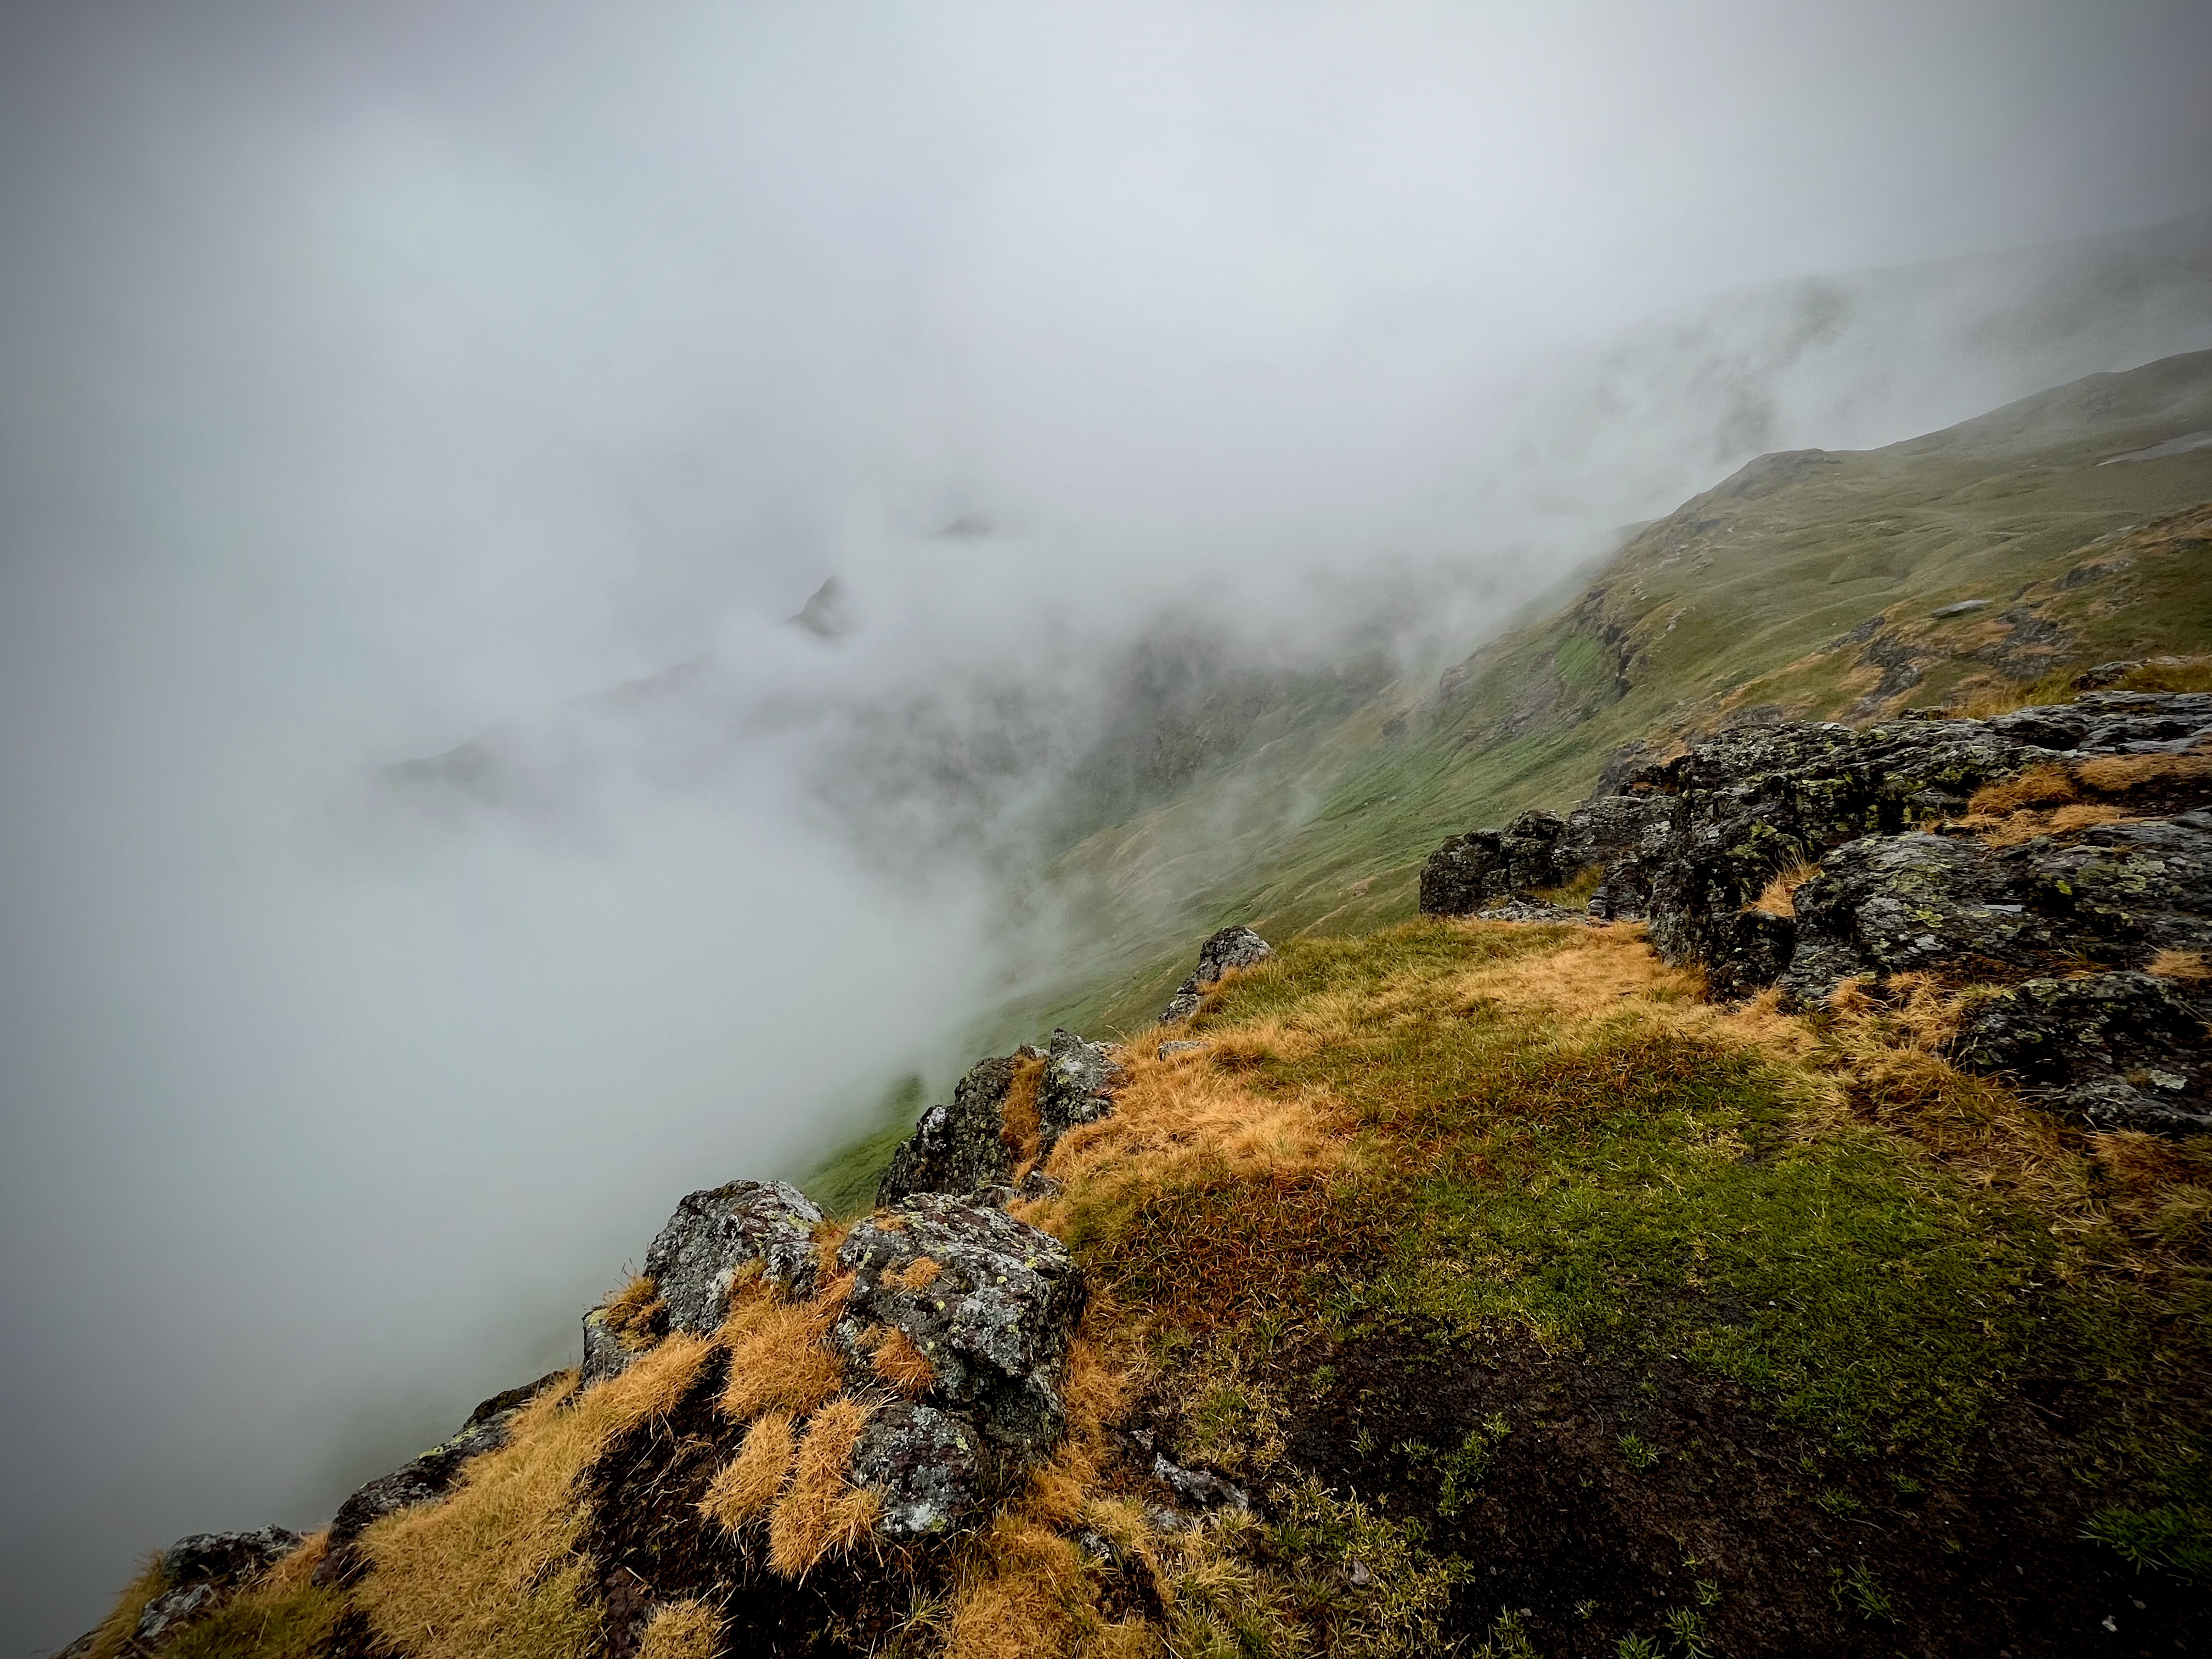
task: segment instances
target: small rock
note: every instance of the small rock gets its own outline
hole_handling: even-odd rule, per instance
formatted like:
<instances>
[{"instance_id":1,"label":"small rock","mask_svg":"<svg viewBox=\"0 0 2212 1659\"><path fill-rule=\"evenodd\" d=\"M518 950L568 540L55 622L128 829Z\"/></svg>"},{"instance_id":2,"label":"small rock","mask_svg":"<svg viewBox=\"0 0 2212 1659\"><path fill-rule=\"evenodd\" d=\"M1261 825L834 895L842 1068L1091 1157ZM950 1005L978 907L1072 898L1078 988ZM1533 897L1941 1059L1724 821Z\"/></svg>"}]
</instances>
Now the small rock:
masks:
<instances>
[{"instance_id":1,"label":"small rock","mask_svg":"<svg viewBox=\"0 0 2212 1659\"><path fill-rule=\"evenodd\" d=\"M185 1625L210 1611L223 1599L222 1590L216 1584L204 1582L173 1588L155 1597L143 1610L134 1632L134 1640L144 1649L156 1646Z\"/></svg>"},{"instance_id":2,"label":"small rock","mask_svg":"<svg viewBox=\"0 0 2212 1659\"><path fill-rule=\"evenodd\" d=\"M162 1556L162 1571L167 1582L173 1586L198 1583L235 1584L259 1574L300 1547L304 1540L299 1534L281 1527L269 1526L246 1532L191 1534L178 1540Z\"/></svg>"},{"instance_id":3,"label":"small rock","mask_svg":"<svg viewBox=\"0 0 2212 1659\"><path fill-rule=\"evenodd\" d=\"M1203 1042L1190 1040L1178 1040L1160 1043L1156 1051L1156 1057L1163 1060L1182 1054L1201 1052L1210 1045Z\"/></svg>"},{"instance_id":4,"label":"small rock","mask_svg":"<svg viewBox=\"0 0 2212 1659\"><path fill-rule=\"evenodd\" d=\"M816 1264L812 1230L823 1219L820 1210L795 1188L785 1182L738 1182L688 1194L648 1249L643 1272L657 1285L671 1329L710 1335L725 1316L730 1289L740 1268L761 1262L765 1280L798 1298L811 1295L816 1285Z\"/></svg>"},{"instance_id":5,"label":"small rock","mask_svg":"<svg viewBox=\"0 0 2212 1659\"><path fill-rule=\"evenodd\" d=\"M1242 1511L1249 1510L1249 1495L1240 1487L1213 1472L1188 1468L1172 1462L1163 1454L1155 1453L1152 1474L1185 1501L1202 1510L1229 1508Z\"/></svg>"},{"instance_id":6,"label":"small rock","mask_svg":"<svg viewBox=\"0 0 2212 1659\"><path fill-rule=\"evenodd\" d=\"M1228 969L1250 967L1273 956L1272 949L1258 933L1248 927L1235 925L1220 929L1204 941L1194 971L1186 978L1159 1017L1158 1024L1173 1024L1189 1018L1197 1012L1206 989L1217 983Z\"/></svg>"},{"instance_id":7,"label":"small rock","mask_svg":"<svg viewBox=\"0 0 2212 1659\"><path fill-rule=\"evenodd\" d=\"M1975 599L1956 602L1936 609L1929 613L1932 619L1946 619L1968 614L1989 608L1995 602L1986 599Z\"/></svg>"}]
</instances>

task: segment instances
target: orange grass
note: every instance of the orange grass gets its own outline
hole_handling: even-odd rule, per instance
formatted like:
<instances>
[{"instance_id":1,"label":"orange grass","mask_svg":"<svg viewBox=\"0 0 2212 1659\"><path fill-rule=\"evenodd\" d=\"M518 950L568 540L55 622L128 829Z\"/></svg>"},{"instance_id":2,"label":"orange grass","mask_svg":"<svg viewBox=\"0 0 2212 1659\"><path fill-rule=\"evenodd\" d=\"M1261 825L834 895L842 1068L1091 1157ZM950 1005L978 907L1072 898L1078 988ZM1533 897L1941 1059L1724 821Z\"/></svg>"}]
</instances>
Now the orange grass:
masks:
<instances>
[{"instance_id":1,"label":"orange grass","mask_svg":"<svg viewBox=\"0 0 2212 1659\"><path fill-rule=\"evenodd\" d=\"M719 1407L726 1416L742 1422L775 1407L804 1415L836 1393L842 1382L842 1359L826 1343L827 1334L842 1313L849 1281L838 1279L809 1303L788 1304L763 1290L735 1303L718 1336L729 1350L728 1371Z\"/></svg>"},{"instance_id":2,"label":"orange grass","mask_svg":"<svg viewBox=\"0 0 2212 1659\"><path fill-rule=\"evenodd\" d=\"M799 1445L793 1480L772 1508L769 1530L770 1563L775 1571L787 1577L800 1577L827 1555L848 1550L866 1535L880 1505L873 1493L850 1483L848 1472L852 1453L873 1406L858 1400L840 1397L815 1413Z\"/></svg>"},{"instance_id":3,"label":"orange grass","mask_svg":"<svg viewBox=\"0 0 2212 1659\"><path fill-rule=\"evenodd\" d=\"M797 1450L792 1412L775 1408L757 1418L749 1427L738 1455L714 1476L700 1504L701 1511L732 1533L769 1511L791 1470Z\"/></svg>"},{"instance_id":4,"label":"orange grass","mask_svg":"<svg viewBox=\"0 0 2212 1659\"><path fill-rule=\"evenodd\" d=\"M1775 916L1795 916L1794 895L1796 889L1819 872L1819 865L1801 860L1773 876L1747 908Z\"/></svg>"},{"instance_id":5,"label":"orange grass","mask_svg":"<svg viewBox=\"0 0 2212 1659\"><path fill-rule=\"evenodd\" d=\"M619 1375L580 1395L570 1382L548 1389L518 1413L506 1446L471 1461L455 1490L443 1500L386 1517L367 1528L360 1541L374 1567L354 1589L355 1599L385 1644L422 1659L541 1659L580 1652L598 1638L598 1616L586 1600L592 1565L573 1548L587 1516L574 1492L578 1479L616 1436L641 1423L669 1414L692 1388L713 1348L707 1340L677 1332Z\"/></svg>"},{"instance_id":6,"label":"orange grass","mask_svg":"<svg viewBox=\"0 0 2212 1659\"><path fill-rule=\"evenodd\" d=\"M616 1334L624 1348L634 1352L643 1351L656 1340L656 1324L665 1308L654 1280L639 1274L601 1304L605 1326Z\"/></svg>"},{"instance_id":7,"label":"orange grass","mask_svg":"<svg viewBox=\"0 0 2212 1659\"><path fill-rule=\"evenodd\" d=\"M1035 1157L1040 1140L1042 1126L1036 1103L1045 1063L1042 1059L1019 1058L1012 1074L1008 1092L1001 1109L1001 1139L1018 1164Z\"/></svg>"},{"instance_id":8,"label":"orange grass","mask_svg":"<svg viewBox=\"0 0 2212 1659\"><path fill-rule=\"evenodd\" d=\"M937 1382L936 1368L927 1355L903 1330L887 1327L877 1340L870 1355L870 1365L876 1375L901 1395L908 1399L918 1398Z\"/></svg>"},{"instance_id":9,"label":"orange grass","mask_svg":"<svg viewBox=\"0 0 2212 1659\"><path fill-rule=\"evenodd\" d=\"M712 1607L703 1601L688 1601L664 1605L654 1612L636 1651L636 1659L714 1659L721 1651L720 1619Z\"/></svg>"}]
</instances>

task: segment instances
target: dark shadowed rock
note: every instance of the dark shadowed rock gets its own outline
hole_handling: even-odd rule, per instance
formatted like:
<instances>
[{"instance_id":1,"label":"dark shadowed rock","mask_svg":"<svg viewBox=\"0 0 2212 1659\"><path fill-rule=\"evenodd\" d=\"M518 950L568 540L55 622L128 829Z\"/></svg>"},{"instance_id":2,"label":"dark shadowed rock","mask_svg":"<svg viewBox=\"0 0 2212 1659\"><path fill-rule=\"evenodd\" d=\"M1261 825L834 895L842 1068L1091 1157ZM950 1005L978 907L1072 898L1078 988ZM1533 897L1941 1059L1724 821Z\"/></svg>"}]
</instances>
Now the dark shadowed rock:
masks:
<instances>
[{"instance_id":1,"label":"dark shadowed rock","mask_svg":"<svg viewBox=\"0 0 2212 1659\"><path fill-rule=\"evenodd\" d=\"M1066 1129L1102 1118L1111 1109L1113 1091L1122 1074L1107 1044L1089 1042L1064 1030L1054 1030L1039 1085L1036 1103L1041 1132L1039 1157L1042 1161Z\"/></svg>"},{"instance_id":2,"label":"dark shadowed rock","mask_svg":"<svg viewBox=\"0 0 2212 1659\"><path fill-rule=\"evenodd\" d=\"M605 1308L594 1308L582 1316L583 1347L579 1372L579 1384L587 1388L624 1372L643 1350L632 1346L610 1319Z\"/></svg>"},{"instance_id":3,"label":"dark shadowed rock","mask_svg":"<svg viewBox=\"0 0 2212 1659\"><path fill-rule=\"evenodd\" d=\"M1155 1453L1152 1470L1153 1476L1170 1487L1183 1503L1201 1510L1231 1509L1241 1511L1250 1509L1249 1496L1244 1490L1221 1475L1207 1470L1189 1468L1175 1463L1163 1454Z\"/></svg>"},{"instance_id":4,"label":"dark shadowed rock","mask_svg":"<svg viewBox=\"0 0 2212 1659\"><path fill-rule=\"evenodd\" d=\"M1217 983L1227 969L1250 967L1272 957L1272 947L1255 932L1248 927L1235 925L1217 931L1204 942L1193 972L1183 981L1160 1015L1159 1024L1171 1024L1189 1018L1196 1012L1206 990Z\"/></svg>"},{"instance_id":5,"label":"dark shadowed rock","mask_svg":"<svg viewBox=\"0 0 2212 1659\"><path fill-rule=\"evenodd\" d=\"M1012 1171L1013 1156L1004 1138L1004 1109L1022 1053L986 1059L978 1061L957 1084L951 1106L933 1106L895 1152L878 1188L877 1203L886 1206L917 1192L967 1193L1006 1182Z\"/></svg>"},{"instance_id":6,"label":"dark shadowed rock","mask_svg":"<svg viewBox=\"0 0 2212 1659\"><path fill-rule=\"evenodd\" d=\"M817 1279L812 1230L823 1219L820 1210L795 1188L785 1182L738 1182L687 1195L648 1249L643 1272L656 1283L670 1328L708 1335L722 1322L731 1287L739 1270L758 1262L765 1281L797 1297L812 1294Z\"/></svg>"},{"instance_id":7,"label":"dark shadowed rock","mask_svg":"<svg viewBox=\"0 0 2212 1659\"><path fill-rule=\"evenodd\" d=\"M854 1482L875 1492L881 1504L876 1528L884 1536L898 1542L945 1533L975 1516L987 1501L994 1484L993 1461L974 1429L962 1418L927 1405L898 1403L878 1410L870 1417L856 1444L849 1468Z\"/></svg>"},{"instance_id":8,"label":"dark shadowed rock","mask_svg":"<svg viewBox=\"0 0 2212 1659\"><path fill-rule=\"evenodd\" d=\"M302 1546L301 1535L282 1527L269 1526L249 1531L189 1535L179 1540L162 1554L162 1571L167 1582L173 1586L204 1583L233 1585L258 1575Z\"/></svg>"},{"instance_id":9,"label":"dark shadowed rock","mask_svg":"<svg viewBox=\"0 0 2212 1659\"><path fill-rule=\"evenodd\" d=\"M133 1632L133 1644L137 1651L146 1652L167 1641L185 1626L212 1612L225 1598L223 1589L214 1583L203 1582L172 1588L154 1597L142 1611Z\"/></svg>"},{"instance_id":10,"label":"dark shadowed rock","mask_svg":"<svg viewBox=\"0 0 2212 1659\"><path fill-rule=\"evenodd\" d=\"M2141 972L2120 972L2063 979L2033 979L1997 991L1972 1003L1954 1045L1954 1058L1972 1069L2000 1073L2034 1092L2057 1108L2100 1127L2212 1133L2212 1047L2206 1041L2205 1012L2169 980Z\"/></svg>"},{"instance_id":11,"label":"dark shadowed rock","mask_svg":"<svg viewBox=\"0 0 2212 1659\"><path fill-rule=\"evenodd\" d=\"M884 1324L903 1332L930 1360L936 1376L922 1402L963 1418L999 1455L1024 1464L1056 1444L1065 1423L1060 1389L1066 1346L1088 1294L1082 1273L1060 1241L996 1209L975 1206L943 1194L918 1194L857 1223L837 1254L838 1266L855 1276L837 1337L854 1353L860 1352L869 1326Z\"/></svg>"}]
</instances>

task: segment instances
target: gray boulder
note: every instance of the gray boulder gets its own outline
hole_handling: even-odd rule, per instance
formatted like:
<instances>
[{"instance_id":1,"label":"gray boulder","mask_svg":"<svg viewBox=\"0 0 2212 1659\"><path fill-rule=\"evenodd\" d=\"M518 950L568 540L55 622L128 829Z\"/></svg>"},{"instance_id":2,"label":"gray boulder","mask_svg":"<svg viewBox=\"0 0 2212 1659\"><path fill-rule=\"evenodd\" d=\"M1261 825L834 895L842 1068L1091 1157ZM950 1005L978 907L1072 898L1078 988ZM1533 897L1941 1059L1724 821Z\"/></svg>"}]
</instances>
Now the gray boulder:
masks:
<instances>
[{"instance_id":1,"label":"gray boulder","mask_svg":"<svg viewBox=\"0 0 2212 1659\"><path fill-rule=\"evenodd\" d=\"M1111 1110L1114 1091L1123 1073L1107 1045L1091 1042L1058 1028L1053 1033L1037 1093L1036 1107L1040 1123L1039 1161L1048 1155L1060 1136L1069 1128L1098 1120Z\"/></svg>"},{"instance_id":2,"label":"gray boulder","mask_svg":"<svg viewBox=\"0 0 2212 1659\"><path fill-rule=\"evenodd\" d=\"M643 1272L656 1283L671 1329L709 1335L722 1322L731 1287L740 1269L759 1262L765 1280L796 1297L812 1295L817 1275L812 1231L823 1219L819 1208L789 1183L739 1181L688 1195L650 1245Z\"/></svg>"},{"instance_id":3,"label":"gray boulder","mask_svg":"<svg viewBox=\"0 0 2212 1659\"><path fill-rule=\"evenodd\" d=\"M1235 925L1220 929L1204 941L1194 971L1187 977L1160 1015L1158 1024L1171 1024L1189 1018L1198 1009L1205 990L1217 983L1228 969L1252 966L1273 956L1272 949L1258 933L1248 927Z\"/></svg>"},{"instance_id":4,"label":"gray boulder","mask_svg":"<svg viewBox=\"0 0 2212 1659\"><path fill-rule=\"evenodd\" d=\"M951 1106L933 1106L894 1153L878 1189L877 1204L889 1205L917 1192L967 1193L1004 1182L1012 1176L1014 1155L1004 1139L1004 1109L1018 1061L1035 1049L979 1060L957 1084Z\"/></svg>"},{"instance_id":5,"label":"gray boulder","mask_svg":"<svg viewBox=\"0 0 2212 1659\"><path fill-rule=\"evenodd\" d=\"M921 1402L963 1419L997 1456L1024 1466L1055 1445L1065 1425L1060 1391L1066 1347L1088 1295L1084 1275L1061 1242L999 1211L931 1194L916 1195L857 1223L837 1254L837 1265L854 1277L836 1339L856 1357L866 1350L871 1326L889 1326L903 1333L929 1358L935 1376Z\"/></svg>"}]
</instances>

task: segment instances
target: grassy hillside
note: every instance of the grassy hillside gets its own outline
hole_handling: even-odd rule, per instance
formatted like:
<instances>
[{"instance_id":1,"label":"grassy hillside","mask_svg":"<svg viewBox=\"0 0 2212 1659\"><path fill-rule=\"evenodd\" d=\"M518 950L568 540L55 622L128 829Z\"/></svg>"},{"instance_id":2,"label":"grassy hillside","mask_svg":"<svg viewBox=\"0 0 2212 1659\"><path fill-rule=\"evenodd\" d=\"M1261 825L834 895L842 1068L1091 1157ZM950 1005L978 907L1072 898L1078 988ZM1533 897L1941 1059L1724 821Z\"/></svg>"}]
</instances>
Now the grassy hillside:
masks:
<instances>
[{"instance_id":1,"label":"grassy hillside","mask_svg":"<svg viewBox=\"0 0 2212 1659\"><path fill-rule=\"evenodd\" d=\"M2205 515L2174 518L2212 499L2212 447L2115 460L2212 428L2212 352L2063 386L1946 431L1868 453L1801 452L1762 459L1638 533L1573 600L1514 627L1430 685L1392 684L1340 719L1264 721L1258 738L1196 774L1170 801L1087 836L1054 863L1042 900L1066 905L1085 945L1070 975L1005 1013L1004 1030L1024 1037L1055 1023L1097 1031L1143 1024L1183 972L1193 940L1226 921L1248 921L1272 939L1355 931L1411 915L1419 864L1446 834L1582 798L1623 745L1660 745L1733 719L1766 716L1863 720L1901 708L1995 698L2057 671L2151 653L2212 650ZM1946 618L1931 613L1977 599L1989 603Z\"/></svg>"}]
</instances>

